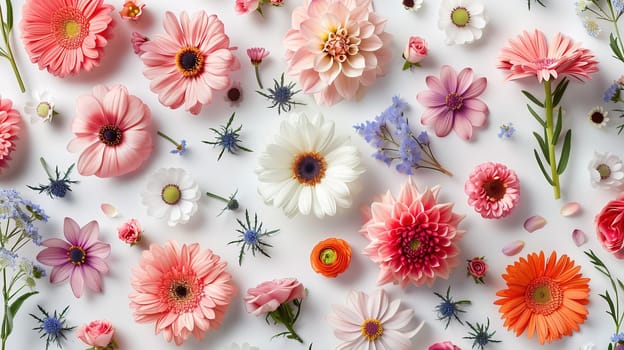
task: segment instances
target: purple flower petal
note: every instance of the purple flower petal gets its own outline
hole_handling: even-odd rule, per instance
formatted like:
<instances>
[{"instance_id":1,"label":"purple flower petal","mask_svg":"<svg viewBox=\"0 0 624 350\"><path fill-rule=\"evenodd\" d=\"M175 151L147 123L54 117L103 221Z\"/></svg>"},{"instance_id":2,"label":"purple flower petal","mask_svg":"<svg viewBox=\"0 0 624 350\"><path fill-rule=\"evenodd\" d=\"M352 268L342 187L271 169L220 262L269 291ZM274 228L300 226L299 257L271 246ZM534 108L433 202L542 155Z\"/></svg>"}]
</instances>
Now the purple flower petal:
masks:
<instances>
[{"instance_id":1,"label":"purple flower petal","mask_svg":"<svg viewBox=\"0 0 624 350\"><path fill-rule=\"evenodd\" d=\"M83 265L80 270L82 278L85 283L87 288L93 291L98 292L102 292L102 281L99 272L91 267L87 265Z\"/></svg>"},{"instance_id":2,"label":"purple flower petal","mask_svg":"<svg viewBox=\"0 0 624 350\"><path fill-rule=\"evenodd\" d=\"M441 69L440 79L447 93L447 94L453 92L457 92L457 75L455 71L452 67L448 65L444 65Z\"/></svg>"},{"instance_id":3,"label":"purple flower petal","mask_svg":"<svg viewBox=\"0 0 624 350\"><path fill-rule=\"evenodd\" d=\"M572 233L572 237L575 244L580 247L582 245L586 243L587 239L586 235L585 234L582 230L578 229L574 229Z\"/></svg>"},{"instance_id":4,"label":"purple flower petal","mask_svg":"<svg viewBox=\"0 0 624 350\"><path fill-rule=\"evenodd\" d=\"M469 118L462 117L458 117L457 114L453 124L453 129L462 139L466 140L470 140L472 136L472 127L471 122L467 119Z\"/></svg>"},{"instance_id":5,"label":"purple flower petal","mask_svg":"<svg viewBox=\"0 0 624 350\"><path fill-rule=\"evenodd\" d=\"M64 223L64 235L70 244L75 245L79 245L80 237L80 228L78 224L72 218L66 217L65 216Z\"/></svg>"},{"instance_id":6,"label":"purple flower petal","mask_svg":"<svg viewBox=\"0 0 624 350\"><path fill-rule=\"evenodd\" d=\"M462 94L465 99L475 98L476 97L482 94L485 90L487 86L487 80L484 76L473 81L469 88Z\"/></svg>"},{"instance_id":7,"label":"purple flower petal","mask_svg":"<svg viewBox=\"0 0 624 350\"><path fill-rule=\"evenodd\" d=\"M537 215L536 215L529 218L525 221L524 226L525 230L531 233L539 229L543 228L546 224L547 223L546 219L541 216Z\"/></svg>"},{"instance_id":8,"label":"purple flower petal","mask_svg":"<svg viewBox=\"0 0 624 350\"><path fill-rule=\"evenodd\" d=\"M55 266L64 264L69 262L67 255L67 249L55 247L50 247L52 248L47 248L43 250L37 254L36 259L41 263L50 266Z\"/></svg>"},{"instance_id":9,"label":"purple flower petal","mask_svg":"<svg viewBox=\"0 0 624 350\"><path fill-rule=\"evenodd\" d=\"M70 285L73 293L76 298L80 298L82 295L84 287L84 282L81 271L81 268L76 268L72 271L70 279Z\"/></svg>"},{"instance_id":10,"label":"purple flower petal","mask_svg":"<svg viewBox=\"0 0 624 350\"><path fill-rule=\"evenodd\" d=\"M462 69L458 75L458 83L457 94L464 96L466 91L471 87L473 80L473 71L471 68L467 67L467 68Z\"/></svg>"},{"instance_id":11,"label":"purple flower petal","mask_svg":"<svg viewBox=\"0 0 624 350\"><path fill-rule=\"evenodd\" d=\"M68 279L70 276L74 268L74 265L70 263L66 263L66 264L59 266L54 267L51 272L50 277L50 283L59 283L64 281Z\"/></svg>"},{"instance_id":12,"label":"purple flower petal","mask_svg":"<svg viewBox=\"0 0 624 350\"><path fill-rule=\"evenodd\" d=\"M453 128L454 118L454 112L449 110L442 116L436 120L434 125L434 129L436 136L441 137L447 136Z\"/></svg>"}]
</instances>

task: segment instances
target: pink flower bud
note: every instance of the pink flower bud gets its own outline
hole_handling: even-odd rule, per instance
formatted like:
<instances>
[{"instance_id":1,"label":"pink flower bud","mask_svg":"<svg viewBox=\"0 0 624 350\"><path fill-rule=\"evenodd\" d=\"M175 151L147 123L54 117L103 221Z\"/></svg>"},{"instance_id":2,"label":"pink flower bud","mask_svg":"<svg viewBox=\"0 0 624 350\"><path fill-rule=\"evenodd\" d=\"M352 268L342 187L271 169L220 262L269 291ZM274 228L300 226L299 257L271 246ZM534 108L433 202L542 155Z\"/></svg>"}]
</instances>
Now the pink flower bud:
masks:
<instances>
[{"instance_id":1,"label":"pink flower bud","mask_svg":"<svg viewBox=\"0 0 624 350\"><path fill-rule=\"evenodd\" d=\"M77 329L77 337L86 344L95 347L99 347L104 348L108 346L113 340L115 329L109 321L101 320L95 320Z\"/></svg>"},{"instance_id":2,"label":"pink flower bud","mask_svg":"<svg viewBox=\"0 0 624 350\"><path fill-rule=\"evenodd\" d=\"M403 57L406 61L412 64L418 63L426 57L428 53L427 42L423 38L416 36L411 36L408 43L404 50Z\"/></svg>"},{"instance_id":3,"label":"pink flower bud","mask_svg":"<svg viewBox=\"0 0 624 350\"><path fill-rule=\"evenodd\" d=\"M128 244L133 245L137 243L141 238L142 230L140 225L138 221L134 219L130 219L130 220L121 225L118 229L118 235L119 239Z\"/></svg>"}]
</instances>

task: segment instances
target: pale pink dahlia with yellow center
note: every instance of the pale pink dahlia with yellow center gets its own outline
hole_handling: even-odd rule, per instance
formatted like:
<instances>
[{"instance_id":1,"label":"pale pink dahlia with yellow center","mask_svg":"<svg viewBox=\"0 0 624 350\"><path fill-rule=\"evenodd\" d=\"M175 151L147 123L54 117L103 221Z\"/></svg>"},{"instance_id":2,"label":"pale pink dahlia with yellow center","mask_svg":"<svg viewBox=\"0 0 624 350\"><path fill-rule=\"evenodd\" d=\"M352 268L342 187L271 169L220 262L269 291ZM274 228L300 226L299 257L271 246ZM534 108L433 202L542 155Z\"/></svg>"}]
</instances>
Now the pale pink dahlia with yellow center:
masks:
<instances>
[{"instance_id":1,"label":"pale pink dahlia with yellow center","mask_svg":"<svg viewBox=\"0 0 624 350\"><path fill-rule=\"evenodd\" d=\"M378 76L385 74L385 68L391 57L389 46L392 37L384 31L386 20L372 11L372 0L306 0L304 5L295 9L292 16L292 27L286 34L284 42L288 64L288 74L298 78L304 92L313 94L317 103L332 105L344 99L350 99L356 96L364 87L372 85Z\"/></svg>"},{"instance_id":2,"label":"pale pink dahlia with yellow center","mask_svg":"<svg viewBox=\"0 0 624 350\"><path fill-rule=\"evenodd\" d=\"M208 249L201 251L198 243L179 246L175 241L167 241L163 247L153 243L144 253L138 267L133 268L131 283L134 290L129 296L130 306L134 311L134 319L140 323L155 322L155 334L162 332L168 342L174 341L178 345L184 343L191 334L200 341L206 332L220 327L226 311L237 290L232 281L231 275L225 271L227 263Z\"/></svg>"},{"instance_id":3,"label":"pale pink dahlia with yellow center","mask_svg":"<svg viewBox=\"0 0 624 350\"><path fill-rule=\"evenodd\" d=\"M448 278L451 268L459 264L459 249L457 244L465 232L456 228L464 217L452 211L453 203L437 203L439 187L429 188L420 193L410 178L403 187L397 200L388 192L378 201L372 202L370 210L370 218L363 226L359 232L371 241L363 252L374 262L378 264L381 270L377 283L381 285L392 282L404 288L410 283L419 286L426 285L431 286L437 277Z\"/></svg>"}]
</instances>

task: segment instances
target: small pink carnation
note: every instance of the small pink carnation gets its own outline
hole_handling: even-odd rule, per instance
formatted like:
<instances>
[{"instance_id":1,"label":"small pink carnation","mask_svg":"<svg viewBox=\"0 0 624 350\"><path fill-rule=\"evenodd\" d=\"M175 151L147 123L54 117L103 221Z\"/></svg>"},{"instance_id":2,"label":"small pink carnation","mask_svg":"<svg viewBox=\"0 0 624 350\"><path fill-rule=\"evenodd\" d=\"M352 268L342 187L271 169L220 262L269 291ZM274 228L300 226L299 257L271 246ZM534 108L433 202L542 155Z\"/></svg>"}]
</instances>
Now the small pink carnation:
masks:
<instances>
[{"instance_id":1,"label":"small pink carnation","mask_svg":"<svg viewBox=\"0 0 624 350\"><path fill-rule=\"evenodd\" d=\"M281 304L286 303L295 299L301 299L305 298L305 288L299 281L294 278L284 278L277 280L267 281L260 284L257 287L248 289L247 294L244 299L247 312L256 316L270 312L275 311Z\"/></svg>"},{"instance_id":2,"label":"small pink carnation","mask_svg":"<svg viewBox=\"0 0 624 350\"><path fill-rule=\"evenodd\" d=\"M106 348L110 344L114 342L113 338L115 331L115 329L109 321L103 320L95 320L77 329L77 337L86 344L93 347Z\"/></svg>"},{"instance_id":3,"label":"small pink carnation","mask_svg":"<svg viewBox=\"0 0 624 350\"><path fill-rule=\"evenodd\" d=\"M139 242L141 239L142 231L141 227L139 223L136 219L130 219L118 227L118 235L119 239L128 244L132 246Z\"/></svg>"},{"instance_id":4,"label":"small pink carnation","mask_svg":"<svg viewBox=\"0 0 624 350\"><path fill-rule=\"evenodd\" d=\"M511 212L520 200L520 182L514 171L499 163L487 162L476 167L470 175L465 184L465 193L469 196L468 200L468 204L474 207L475 211L479 213L483 218L496 219L504 217L511 213Z\"/></svg>"},{"instance_id":5,"label":"small pink carnation","mask_svg":"<svg viewBox=\"0 0 624 350\"><path fill-rule=\"evenodd\" d=\"M449 341L445 341L443 342L438 342L431 345L428 349L429 350L461 350L461 348L460 348Z\"/></svg>"},{"instance_id":6,"label":"small pink carnation","mask_svg":"<svg viewBox=\"0 0 624 350\"><path fill-rule=\"evenodd\" d=\"M20 113L16 110L12 108L13 102L9 99L2 99L0 96L0 173L3 168L8 168L9 166L8 162L11 160L11 155L16 148L16 142L21 129L20 127L21 121Z\"/></svg>"},{"instance_id":7,"label":"small pink carnation","mask_svg":"<svg viewBox=\"0 0 624 350\"><path fill-rule=\"evenodd\" d=\"M259 4L259 0L236 0L235 6L235 10L238 15L242 15L255 10L258 8Z\"/></svg>"}]
</instances>

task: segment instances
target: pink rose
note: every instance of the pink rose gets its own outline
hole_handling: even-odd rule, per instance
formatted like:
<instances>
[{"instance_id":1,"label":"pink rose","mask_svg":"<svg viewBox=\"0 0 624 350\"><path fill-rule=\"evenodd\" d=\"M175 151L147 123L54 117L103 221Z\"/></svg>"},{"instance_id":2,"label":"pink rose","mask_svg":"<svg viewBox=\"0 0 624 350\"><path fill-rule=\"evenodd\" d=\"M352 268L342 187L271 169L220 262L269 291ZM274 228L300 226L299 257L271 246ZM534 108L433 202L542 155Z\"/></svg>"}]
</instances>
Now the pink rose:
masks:
<instances>
[{"instance_id":1,"label":"pink rose","mask_svg":"<svg viewBox=\"0 0 624 350\"><path fill-rule=\"evenodd\" d=\"M248 289L247 294L244 298L246 310L256 316L274 311L282 304L297 299L302 299L306 296L304 287L299 281L294 278L285 278L283 279L263 282L256 287Z\"/></svg>"},{"instance_id":2,"label":"pink rose","mask_svg":"<svg viewBox=\"0 0 624 350\"><path fill-rule=\"evenodd\" d=\"M427 42L423 38L416 36L411 36L408 43L404 50L403 57L406 61L412 64L418 63L424 59L427 55L428 51L427 46Z\"/></svg>"},{"instance_id":3,"label":"pink rose","mask_svg":"<svg viewBox=\"0 0 624 350\"><path fill-rule=\"evenodd\" d=\"M270 0L271 4L274 6L282 6L284 0Z\"/></svg>"},{"instance_id":4,"label":"pink rose","mask_svg":"<svg viewBox=\"0 0 624 350\"><path fill-rule=\"evenodd\" d=\"M140 225L138 221L134 219L131 219L118 227L118 235L119 239L128 244L133 245L140 241L141 237L142 230Z\"/></svg>"},{"instance_id":5,"label":"pink rose","mask_svg":"<svg viewBox=\"0 0 624 350\"><path fill-rule=\"evenodd\" d=\"M480 257L476 257L468 261L467 268L468 273L472 276L477 279L483 278L486 274L488 267L487 263Z\"/></svg>"},{"instance_id":6,"label":"pink rose","mask_svg":"<svg viewBox=\"0 0 624 350\"><path fill-rule=\"evenodd\" d=\"M108 346L113 340L112 339L114 335L115 329L109 321L101 320L97 320L85 325L77 329L77 337L86 344L91 346L104 348Z\"/></svg>"},{"instance_id":7,"label":"pink rose","mask_svg":"<svg viewBox=\"0 0 624 350\"><path fill-rule=\"evenodd\" d=\"M461 350L461 348L460 348L449 341L443 341L445 342L440 342L432 344L428 349L429 350Z\"/></svg>"},{"instance_id":8,"label":"pink rose","mask_svg":"<svg viewBox=\"0 0 624 350\"><path fill-rule=\"evenodd\" d=\"M238 15L241 15L257 9L259 4L259 0L236 0L235 6L235 10Z\"/></svg>"},{"instance_id":9,"label":"pink rose","mask_svg":"<svg viewBox=\"0 0 624 350\"><path fill-rule=\"evenodd\" d=\"M622 193L614 200L609 202L595 218L597 235L598 239L606 250L613 254L617 259L624 259L624 193Z\"/></svg>"}]
</instances>

